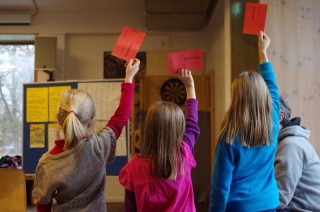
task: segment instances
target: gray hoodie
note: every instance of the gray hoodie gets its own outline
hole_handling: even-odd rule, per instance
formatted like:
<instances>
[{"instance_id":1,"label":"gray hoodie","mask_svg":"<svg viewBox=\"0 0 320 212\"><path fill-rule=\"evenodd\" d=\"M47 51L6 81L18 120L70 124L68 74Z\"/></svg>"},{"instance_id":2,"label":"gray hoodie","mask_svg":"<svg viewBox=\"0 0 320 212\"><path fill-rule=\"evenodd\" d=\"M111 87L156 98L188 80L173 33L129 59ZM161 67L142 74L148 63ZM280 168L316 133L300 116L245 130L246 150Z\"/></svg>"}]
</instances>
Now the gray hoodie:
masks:
<instances>
[{"instance_id":1,"label":"gray hoodie","mask_svg":"<svg viewBox=\"0 0 320 212\"><path fill-rule=\"evenodd\" d=\"M280 195L280 204L279 209L287 208L293 211L311 211L313 212L320 211L320 161L314 149L308 141L310 133L310 131L305 129L300 126L290 126L281 129L278 138L279 142L275 162L275 175L276 177Z\"/></svg>"}]
</instances>

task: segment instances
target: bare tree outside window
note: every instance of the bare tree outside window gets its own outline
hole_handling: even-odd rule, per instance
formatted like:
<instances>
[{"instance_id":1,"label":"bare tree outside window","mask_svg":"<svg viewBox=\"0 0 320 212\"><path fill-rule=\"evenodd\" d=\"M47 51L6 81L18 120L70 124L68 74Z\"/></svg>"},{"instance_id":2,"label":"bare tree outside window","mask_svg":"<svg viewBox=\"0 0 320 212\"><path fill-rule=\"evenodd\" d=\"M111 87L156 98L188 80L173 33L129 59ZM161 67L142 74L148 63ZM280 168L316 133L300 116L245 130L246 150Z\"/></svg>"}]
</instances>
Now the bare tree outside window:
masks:
<instances>
[{"instance_id":1,"label":"bare tree outside window","mask_svg":"<svg viewBox=\"0 0 320 212\"><path fill-rule=\"evenodd\" d=\"M34 82L34 45L0 45L0 157L4 155L22 155L22 119L23 121L22 113L23 83Z\"/></svg>"}]
</instances>

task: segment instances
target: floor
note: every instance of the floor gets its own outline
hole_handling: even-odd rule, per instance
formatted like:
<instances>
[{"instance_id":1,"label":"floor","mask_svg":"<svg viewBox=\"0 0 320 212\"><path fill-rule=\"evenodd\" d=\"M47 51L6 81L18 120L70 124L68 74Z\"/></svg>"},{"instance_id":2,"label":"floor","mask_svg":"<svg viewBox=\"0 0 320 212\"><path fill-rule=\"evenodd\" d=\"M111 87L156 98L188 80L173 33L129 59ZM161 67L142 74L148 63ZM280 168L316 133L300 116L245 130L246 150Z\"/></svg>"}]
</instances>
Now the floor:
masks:
<instances>
[{"instance_id":1,"label":"floor","mask_svg":"<svg viewBox=\"0 0 320 212\"><path fill-rule=\"evenodd\" d=\"M123 210L123 203L107 203L107 211L110 212L122 212ZM209 210L209 205L205 203L196 203L196 211L199 212L208 212ZM27 201L28 205L27 212L36 212L36 205L31 203L31 198L28 192L27 197ZM27 187L29 186L27 183Z\"/></svg>"},{"instance_id":2,"label":"floor","mask_svg":"<svg viewBox=\"0 0 320 212\"><path fill-rule=\"evenodd\" d=\"M123 203L107 203L107 211L110 212L122 212L123 210ZM27 212L36 212L36 208L35 205L28 205L28 207Z\"/></svg>"},{"instance_id":3,"label":"floor","mask_svg":"<svg viewBox=\"0 0 320 212\"><path fill-rule=\"evenodd\" d=\"M123 203L107 203L107 211L110 212L122 212L123 210ZM208 204L196 204L196 211L199 212L207 212L209 211L208 206ZM28 205L28 207L27 212L36 212L36 208L35 205Z\"/></svg>"},{"instance_id":4,"label":"floor","mask_svg":"<svg viewBox=\"0 0 320 212\"><path fill-rule=\"evenodd\" d=\"M27 181L27 201L28 205L27 212L36 212L36 208L34 204L31 203L31 195L30 191L32 186L32 181ZM110 212L122 212L123 210L123 203L107 203L107 211ZM208 212L209 210L209 205L205 203L196 203L196 211L199 212Z\"/></svg>"}]
</instances>

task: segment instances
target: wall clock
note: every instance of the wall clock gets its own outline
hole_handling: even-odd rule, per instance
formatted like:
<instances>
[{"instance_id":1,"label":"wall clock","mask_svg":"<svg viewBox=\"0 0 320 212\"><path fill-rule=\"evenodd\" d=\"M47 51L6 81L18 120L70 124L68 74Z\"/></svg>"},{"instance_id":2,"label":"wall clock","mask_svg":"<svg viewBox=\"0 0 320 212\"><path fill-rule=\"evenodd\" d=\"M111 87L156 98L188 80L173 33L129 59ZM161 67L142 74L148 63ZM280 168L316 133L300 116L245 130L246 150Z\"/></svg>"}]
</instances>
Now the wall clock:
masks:
<instances>
[{"instance_id":1,"label":"wall clock","mask_svg":"<svg viewBox=\"0 0 320 212\"><path fill-rule=\"evenodd\" d=\"M175 103L179 105L183 105L186 99L186 91L185 87L183 83L180 79L176 78L171 78L164 82L161 88L160 94L163 101L169 101Z\"/></svg>"}]
</instances>

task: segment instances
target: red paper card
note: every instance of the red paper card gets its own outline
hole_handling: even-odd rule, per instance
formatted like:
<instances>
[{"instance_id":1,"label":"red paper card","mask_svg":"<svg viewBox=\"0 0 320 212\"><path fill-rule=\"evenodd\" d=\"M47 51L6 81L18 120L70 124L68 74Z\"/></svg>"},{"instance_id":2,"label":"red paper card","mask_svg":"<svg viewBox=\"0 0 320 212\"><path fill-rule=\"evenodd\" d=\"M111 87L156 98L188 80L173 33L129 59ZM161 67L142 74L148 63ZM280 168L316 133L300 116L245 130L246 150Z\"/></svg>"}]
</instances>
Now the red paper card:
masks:
<instances>
[{"instance_id":1,"label":"red paper card","mask_svg":"<svg viewBox=\"0 0 320 212\"><path fill-rule=\"evenodd\" d=\"M112 55L119 58L123 59L127 61L136 57L136 55L145 37L146 33L142 32L139 31L126 26L125 25L121 33L111 54Z\"/></svg>"},{"instance_id":2,"label":"red paper card","mask_svg":"<svg viewBox=\"0 0 320 212\"><path fill-rule=\"evenodd\" d=\"M203 50L186 50L188 51L184 51L176 52L168 54L168 60L169 72L171 75L176 74L178 70L182 69L195 70L203 70Z\"/></svg>"},{"instance_id":3,"label":"red paper card","mask_svg":"<svg viewBox=\"0 0 320 212\"><path fill-rule=\"evenodd\" d=\"M245 18L244 21L243 33L246 34L248 34L259 35L260 31L264 31L266 19L267 9L267 4L252 3L248 2L246 4Z\"/></svg>"}]
</instances>

